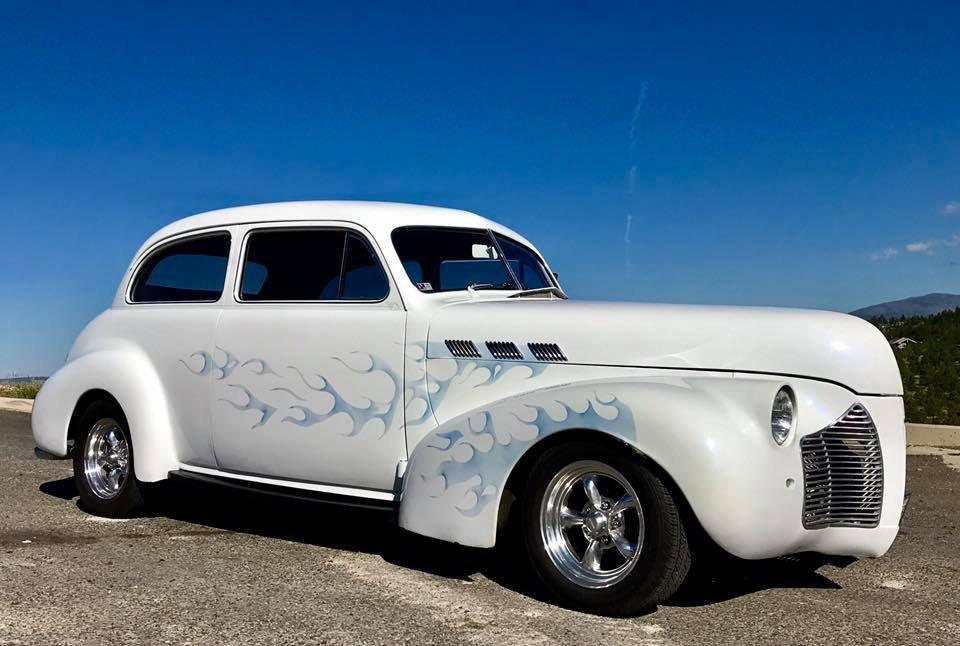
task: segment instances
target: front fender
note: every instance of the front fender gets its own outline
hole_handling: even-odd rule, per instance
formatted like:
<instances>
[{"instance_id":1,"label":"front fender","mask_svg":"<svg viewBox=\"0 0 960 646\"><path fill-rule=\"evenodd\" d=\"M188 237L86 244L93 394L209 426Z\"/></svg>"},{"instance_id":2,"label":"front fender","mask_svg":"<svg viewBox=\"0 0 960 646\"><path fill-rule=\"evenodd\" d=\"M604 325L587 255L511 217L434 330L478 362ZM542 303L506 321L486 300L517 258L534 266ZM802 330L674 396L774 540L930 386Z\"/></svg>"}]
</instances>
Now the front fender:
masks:
<instances>
[{"instance_id":1,"label":"front fender","mask_svg":"<svg viewBox=\"0 0 960 646\"><path fill-rule=\"evenodd\" d=\"M135 458L135 474L138 480L149 482L165 479L169 471L178 468L172 430L163 386L151 363L143 353L133 348L115 348L91 352L73 359L50 377L44 384L35 400L32 417L32 429L37 446L47 452L59 456L66 456L69 425L77 403L84 394L92 390L104 390L114 397L120 405L128 421Z\"/></svg>"},{"instance_id":2,"label":"front fender","mask_svg":"<svg viewBox=\"0 0 960 646\"><path fill-rule=\"evenodd\" d=\"M658 376L618 377L544 388L483 406L439 426L413 449L404 484L398 522L407 530L470 546L489 547L495 544L499 505L506 482L522 455L557 431L579 429L601 432L617 437L660 466L677 484L704 529L721 547L743 558L757 558L799 551L802 533L783 532L786 517L799 526L802 510L802 468L795 437L780 447L772 440L769 428L771 402L777 390L788 382L798 395L797 436L823 428L841 415L855 401L855 394L838 386L807 380L725 373L673 374Z\"/></svg>"}]
</instances>

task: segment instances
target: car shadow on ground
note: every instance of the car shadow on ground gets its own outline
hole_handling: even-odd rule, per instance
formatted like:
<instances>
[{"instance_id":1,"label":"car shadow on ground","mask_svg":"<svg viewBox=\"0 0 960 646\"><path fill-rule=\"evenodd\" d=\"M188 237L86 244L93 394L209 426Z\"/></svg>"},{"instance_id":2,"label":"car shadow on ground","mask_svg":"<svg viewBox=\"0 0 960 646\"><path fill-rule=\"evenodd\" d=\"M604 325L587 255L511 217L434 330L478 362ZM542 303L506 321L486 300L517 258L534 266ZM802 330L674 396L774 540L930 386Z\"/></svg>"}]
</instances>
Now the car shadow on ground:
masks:
<instances>
[{"instance_id":1,"label":"car shadow on ground","mask_svg":"<svg viewBox=\"0 0 960 646\"><path fill-rule=\"evenodd\" d=\"M503 546L490 550L470 548L417 536L396 527L392 513L353 508L302 500L294 500L252 492L246 493L198 483L166 483L150 490L150 512L146 516L167 518L228 533L242 533L324 547L379 555L384 560L397 566L447 578L468 581L478 573L515 592L549 603L554 603L530 568L517 538L508 534ZM851 561L810 554L760 561L745 561L713 550L707 562L699 565L687 584L664 605L686 607L710 605L768 589L781 588L837 589L839 585L817 571L829 563L843 567ZM71 501L78 496L73 480L66 478L42 483L40 492L64 501Z\"/></svg>"},{"instance_id":2,"label":"car shadow on ground","mask_svg":"<svg viewBox=\"0 0 960 646\"><path fill-rule=\"evenodd\" d=\"M769 589L816 589L833 590L842 588L839 584L818 571L829 564L841 568L851 564L855 559L843 559L810 553L786 557L753 561L736 558L728 554L718 554L713 556L712 562L699 566L677 594L665 604L669 606L692 607L711 605Z\"/></svg>"}]
</instances>

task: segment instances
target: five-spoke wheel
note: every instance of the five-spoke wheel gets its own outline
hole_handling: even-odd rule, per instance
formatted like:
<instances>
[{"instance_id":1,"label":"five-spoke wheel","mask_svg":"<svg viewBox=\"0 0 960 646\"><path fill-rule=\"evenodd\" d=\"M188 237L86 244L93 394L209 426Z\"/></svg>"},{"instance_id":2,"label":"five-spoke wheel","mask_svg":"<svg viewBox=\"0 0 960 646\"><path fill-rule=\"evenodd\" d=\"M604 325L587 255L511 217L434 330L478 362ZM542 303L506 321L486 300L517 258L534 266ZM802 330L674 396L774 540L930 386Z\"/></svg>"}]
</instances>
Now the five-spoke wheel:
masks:
<instances>
[{"instance_id":1,"label":"five-spoke wheel","mask_svg":"<svg viewBox=\"0 0 960 646\"><path fill-rule=\"evenodd\" d=\"M527 485L521 495L521 524L528 553L537 572L546 585L566 604L580 609L607 614L630 615L646 610L666 599L678 589L689 570L691 557L680 512L664 476L644 464L642 456L625 447L620 451L609 445L572 440L548 449L533 463Z\"/></svg>"},{"instance_id":2,"label":"five-spoke wheel","mask_svg":"<svg viewBox=\"0 0 960 646\"><path fill-rule=\"evenodd\" d=\"M140 484L134 476L134 455L128 426L123 412L115 402L106 400L92 403L86 409L77 423L74 447L74 478L83 506L94 513L105 516L115 517L132 515L143 506L143 497Z\"/></svg>"},{"instance_id":3,"label":"five-spoke wheel","mask_svg":"<svg viewBox=\"0 0 960 646\"><path fill-rule=\"evenodd\" d=\"M592 461L577 461L560 470L549 484L541 506L541 533L548 554L559 571L573 582L589 588L611 586L626 577L640 556L644 535L644 521L635 490L621 473L605 464Z\"/></svg>"},{"instance_id":4,"label":"five-spoke wheel","mask_svg":"<svg viewBox=\"0 0 960 646\"><path fill-rule=\"evenodd\" d=\"M84 454L84 473L88 484L97 496L106 500L112 499L118 495L129 474L129 447L125 434L117 422L111 418L105 418L95 422L88 433Z\"/></svg>"}]
</instances>

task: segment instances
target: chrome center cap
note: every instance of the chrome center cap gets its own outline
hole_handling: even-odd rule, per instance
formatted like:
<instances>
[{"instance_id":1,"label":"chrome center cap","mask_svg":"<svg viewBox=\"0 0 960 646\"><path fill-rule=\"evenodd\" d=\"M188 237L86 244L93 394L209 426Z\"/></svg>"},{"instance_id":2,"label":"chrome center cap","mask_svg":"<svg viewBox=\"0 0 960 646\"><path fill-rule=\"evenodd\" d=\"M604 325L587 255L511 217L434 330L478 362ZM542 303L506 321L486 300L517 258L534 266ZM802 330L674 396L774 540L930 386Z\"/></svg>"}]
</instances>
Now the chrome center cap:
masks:
<instances>
[{"instance_id":1,"label":"chrome center cap","mask_svg":"<svg viewBox=\"0 0 960 646\"><path fill-rule=\"evenodd\" d=\"M585 514L583 527L586 534L590 537L596 537L604 535L608 533L608 524L609 520L606 514L598 510L594 510Z\"/></svg>"}]
</instances>

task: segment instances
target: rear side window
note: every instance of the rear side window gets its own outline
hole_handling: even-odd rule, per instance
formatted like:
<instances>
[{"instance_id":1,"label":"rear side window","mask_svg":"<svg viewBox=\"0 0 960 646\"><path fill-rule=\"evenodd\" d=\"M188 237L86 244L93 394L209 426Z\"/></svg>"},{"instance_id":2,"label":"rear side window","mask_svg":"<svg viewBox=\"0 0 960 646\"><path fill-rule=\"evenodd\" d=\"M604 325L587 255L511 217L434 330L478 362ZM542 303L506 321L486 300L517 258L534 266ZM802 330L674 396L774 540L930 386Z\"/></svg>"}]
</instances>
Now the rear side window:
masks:
<instances>
[{"instance_id":1,"label":"rear side window","mask_svg":"<svg viewBox=\"0 0 960 646\"><path fill-rule=\"evenodd\" d=\"M252 232L248 238L241 281L240 298L244 301L325 301L348 300L382 300L389 292L386 276L367 242L359 236L338 229L284 229Z\"/></svg>"},{"instance_id":2,"label":"rear side window","mask_svg":"<svg viewBox=\"0 0 960 646\"><path fill-rule=\"evenodd\" d=\"M230 247L230 235L224 232L176 242L163 247L148 258L137 274L131 294L131 300L136 303L181 302L214 302L219 300L223 290Z\"/></svg>"}]
</instances>

